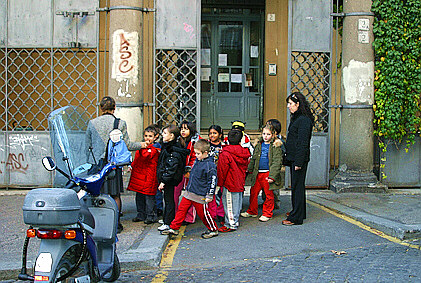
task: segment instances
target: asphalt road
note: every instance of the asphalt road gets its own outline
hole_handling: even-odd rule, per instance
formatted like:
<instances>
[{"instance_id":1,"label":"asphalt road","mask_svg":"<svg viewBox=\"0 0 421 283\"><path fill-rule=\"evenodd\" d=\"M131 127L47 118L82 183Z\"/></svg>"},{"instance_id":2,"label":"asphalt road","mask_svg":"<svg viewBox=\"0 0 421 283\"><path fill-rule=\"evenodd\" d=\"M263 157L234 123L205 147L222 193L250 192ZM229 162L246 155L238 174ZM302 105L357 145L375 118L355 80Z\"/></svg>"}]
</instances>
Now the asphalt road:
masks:
<instances>
[{"instance_id":1,"label":"asphalt road","mask_svg":"<svg viewBox=\"0 0 421 283\"><path fill-rule=\"evenodd\" d=\"M200 223L187 226L174 255L170 260L170 266L156 270L142 270L123 273L118 282L190 282L313 282L421 282L421 250L390 242L386 239L310 205L308 207L308 216L304 225L287 227L280 224L289 205L289 196L283 196L281 200L281 209L277 211L274 218L265 224L255 219L242 219L241 226L237 232L222 234L215 238L204 240L199 237L204 228Z\"/></svg>"},{"instance_id":2,"label":"asphalt road","mask_svg":"<svg viewBox=\"0 0 421 283\"><path fill-rule=\"evenodd\" d=\"M288 194L281 197L281 209L275 211L275 217L265 224L255 219L241 219L241 225L238 231L219 235L215 238L204 240L199 237L205 228L201 223L186 226L184 234L169 244L163 262L167 265L158 269L124 271L117 282L247 282L421 282L421 250L390 242L377 234L374 230L370 232L322 210L312 205L308 205L308 215L304 225L287 227L280 224L284 218L284 213L290 209ZM22 196L0 197L0 210L4 219L0 225L3 233L0 233L0 247L2 255L20 257L24 227L21 217ZM129 223L134 209L129 196L124 200L126 213L123 219ZM128 226L120 243L123 247L131 244L130 234L138 229ZM244 210L248 206L247 197L244 202ZM420 241L413 242L419 246ZM15 282L13 279L5 282ZM34 245L33 252L37 251Z\"/></svg>"}]
</instances>

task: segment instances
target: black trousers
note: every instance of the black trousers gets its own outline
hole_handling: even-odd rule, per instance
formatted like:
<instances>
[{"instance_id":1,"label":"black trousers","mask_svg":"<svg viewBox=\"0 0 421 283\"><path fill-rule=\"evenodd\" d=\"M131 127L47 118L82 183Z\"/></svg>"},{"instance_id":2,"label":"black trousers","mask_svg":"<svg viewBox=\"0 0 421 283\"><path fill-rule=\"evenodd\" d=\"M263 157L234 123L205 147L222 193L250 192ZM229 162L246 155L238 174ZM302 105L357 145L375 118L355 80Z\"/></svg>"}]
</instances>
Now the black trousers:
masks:
<instances>
[{"instance_id":1,"label":"black trousers","mask_svg":"<svg viewBox=\"0 0 421 283\"><path fill-rule=\"evenodd\" d=\"M163 188L164 196L164 209L163 218L164 224L169 225L171 224L175 217L175 212L174 191L174 187L176 186L170 185L165 185L164 190Z\"/></svg>"},{"instance_id":2,"label":"black trousers","mask_svg":"<svg viewBox=\"0 0 421 283\"><path fill-rule=\"evenodd\" d=\"M306 204L305 187L305 183L307 167L308 163L305 163L300 170L294 170L295 165L293 164L290 169L291 175L291 192L292 210L287 220L288 220L296 224L302 224L304 219L306 218Z\"/></svg>"},{"instance_id":3,"label":"black trousers","mask_svg":"<svg viewBox=\"0 0 421 283\"><path fill-rule=\"evenodd\" d=\"M156 221L155 206L155 195L148 195L136 192L136 198L135 196L137 212L137 217L143 220L145 220Z\"/></svg>"}]
</instances>

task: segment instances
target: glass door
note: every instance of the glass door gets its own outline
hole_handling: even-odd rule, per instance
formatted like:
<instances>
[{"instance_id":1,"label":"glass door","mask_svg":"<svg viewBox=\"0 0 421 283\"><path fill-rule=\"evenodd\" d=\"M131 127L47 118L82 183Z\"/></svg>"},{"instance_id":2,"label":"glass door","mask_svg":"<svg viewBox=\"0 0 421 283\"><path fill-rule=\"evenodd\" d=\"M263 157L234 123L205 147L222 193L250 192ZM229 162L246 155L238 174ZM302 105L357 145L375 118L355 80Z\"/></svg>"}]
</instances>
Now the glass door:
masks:
<instances>
[{"instance_id":1,"label":"glass door","mask_svg":"<svg viewBox=\"0 0 421 283\"><path fill-rule=\"evenodd\" d=\"M231 122L235 120L245 121L247 129L258 129L261 122L262 87L261 82L262 46L261 25L259 20L236 18L232 20L223 20L219 19L202 20L201 71L201 124L204 129L213 124L217 124L226 129L231 128Z\"/></svg>"}]
</instances>

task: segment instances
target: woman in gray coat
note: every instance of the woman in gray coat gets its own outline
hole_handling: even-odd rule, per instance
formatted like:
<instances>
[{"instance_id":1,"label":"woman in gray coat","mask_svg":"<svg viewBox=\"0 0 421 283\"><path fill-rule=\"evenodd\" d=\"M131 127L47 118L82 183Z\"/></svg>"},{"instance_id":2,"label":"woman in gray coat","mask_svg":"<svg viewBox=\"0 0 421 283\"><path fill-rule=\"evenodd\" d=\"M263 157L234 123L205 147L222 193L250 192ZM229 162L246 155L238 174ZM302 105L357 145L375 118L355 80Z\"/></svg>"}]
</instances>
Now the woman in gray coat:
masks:
<instances>
[{"instance_id":1,"label":"woman in gray coat","mask_svg":"<svg viewBox=\"0 0 421 283\"><path fill-rule=\"evenodd\" d=\"M117 118L114 115L116 105L115 101L112 97L106 96L100 101L100 107L103 115L89 121L86 136L86 143L87 149L92 148L93 153L97 162L101 159L105 157L105 152L109 137L110 132L114 129L114 123ZM120 213L121 211L121 202L120 193L123 189L122 169L118 168L114 177L112 178L107 178L101 190L102 193L109 194L116 202ZM134 151L141 149L141 142L131 142L127 130L127 123L123 120L119 119L118 124L118 129L122 132L124 140L129 150ZM118 227L119 232L124 228L119 222ZM89 161L94 161L89 159L91 155L88 150L87 155Z\"/></svg>"}]
</instances>

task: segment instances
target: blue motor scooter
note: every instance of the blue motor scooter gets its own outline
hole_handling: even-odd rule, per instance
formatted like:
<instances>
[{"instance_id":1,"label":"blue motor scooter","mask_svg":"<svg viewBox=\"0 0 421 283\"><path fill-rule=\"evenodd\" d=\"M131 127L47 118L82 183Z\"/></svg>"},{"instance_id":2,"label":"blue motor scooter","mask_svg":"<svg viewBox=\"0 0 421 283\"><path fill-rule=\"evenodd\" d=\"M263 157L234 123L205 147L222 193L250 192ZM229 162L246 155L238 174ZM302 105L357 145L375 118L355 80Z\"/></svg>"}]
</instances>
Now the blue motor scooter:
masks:
<instances>
[{"instance_id":1,"label":"blue motor scooter","mask_svg":"<svg viewBox=\"0 0 421 283\"><path fill-rule=\"evenodd\" d=\"M49 114L50 130L55 132L54 142L58 143L66 169L59 168L52 157L44 157L41 162L48 171L57 171L68 180L65 186L58 188L41 188L31 190L24 199L23 214L24 222L30 226L24 243L22 269L18 277L21 280L28 280L36 282L66 282L95 282L104 281L111 282L117 280L120 275L120 265L116 250L118 215L118 208L115 201L109 195L101 194L100 189L104 182L107 175L118 167L131 164L128 162L117 163L109 162L97 174L87 174L86 169L90 168L89 164L84 164L72 169L72 160L66 129L70 127L66 117L75 117L72 109L66 107ZM28 274L26 264L28 243L31 238L37 238L41 240L38 254L33 271L33 275ZM78 176L73 172L78 172Z\"/></svg>"}]
</instances>

